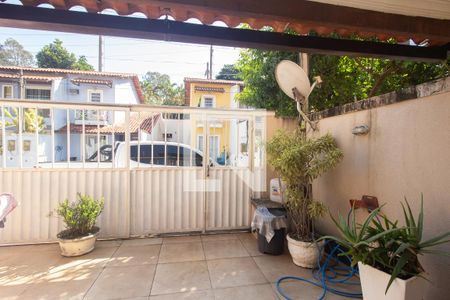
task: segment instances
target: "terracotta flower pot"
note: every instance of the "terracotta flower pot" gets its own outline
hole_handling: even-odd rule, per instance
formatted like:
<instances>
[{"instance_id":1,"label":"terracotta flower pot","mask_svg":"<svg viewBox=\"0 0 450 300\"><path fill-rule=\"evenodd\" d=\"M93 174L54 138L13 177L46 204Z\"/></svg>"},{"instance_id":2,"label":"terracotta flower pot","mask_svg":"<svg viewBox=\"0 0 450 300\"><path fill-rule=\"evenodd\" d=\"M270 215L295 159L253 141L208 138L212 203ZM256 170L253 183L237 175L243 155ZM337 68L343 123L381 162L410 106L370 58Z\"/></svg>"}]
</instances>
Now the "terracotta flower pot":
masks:
<instances>
[{"instance_id":1,"label":"terracotta flower pot","mask_svg":"<svg viewBox=\"0 0 450 300\"><path fill-rule=\"evenodd\" d=\"M319 256L319 247L323 247L324 241L321 241L317 243L313 242L305 242L301 241L291 238L289 234L287 236L288 248L292 258L293 262L298 266L306 268L313 268L317 267Z\"/></svg>"}]
</instances>

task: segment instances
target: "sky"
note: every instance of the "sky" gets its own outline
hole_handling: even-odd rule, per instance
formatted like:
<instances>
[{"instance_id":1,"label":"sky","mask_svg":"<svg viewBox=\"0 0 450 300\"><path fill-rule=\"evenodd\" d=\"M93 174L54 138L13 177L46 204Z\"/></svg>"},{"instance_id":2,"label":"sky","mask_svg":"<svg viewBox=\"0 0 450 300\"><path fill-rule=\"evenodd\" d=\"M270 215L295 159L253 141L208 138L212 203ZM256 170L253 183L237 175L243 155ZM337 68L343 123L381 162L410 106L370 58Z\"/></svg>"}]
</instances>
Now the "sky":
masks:
<instances>
[{"instance_id":1,"label":"sky","mask_svg":"<svg viewBox=\"0 0 450 300\"><path fill-rule=\"evenodd\" d=\"M184 77L205 78L206 64L209 60L210 45L177 43L173 42L144 40L104 36L104 58L103 71L133 73L143 76L148 71L163 73L169 75L172 81L178 84L182 83ZM89 63L97 70L98 64L98 36L76 34L60 32L19 29L14 28L0 27L0 44L8 38L13 38L23 45L25 49L35 55L43 46L52 42L57 38L63 41L63 46L78 56L83 55L87 57ZM213 76L217 75L224 64L234 64L239 57L240 48L213 46ZM218 22L215 26L224 26L223 23ZM187 20L193 23L200 23L196 20ZM111 10L104 13L115 14Z\"/></svg>"}]
</instances>

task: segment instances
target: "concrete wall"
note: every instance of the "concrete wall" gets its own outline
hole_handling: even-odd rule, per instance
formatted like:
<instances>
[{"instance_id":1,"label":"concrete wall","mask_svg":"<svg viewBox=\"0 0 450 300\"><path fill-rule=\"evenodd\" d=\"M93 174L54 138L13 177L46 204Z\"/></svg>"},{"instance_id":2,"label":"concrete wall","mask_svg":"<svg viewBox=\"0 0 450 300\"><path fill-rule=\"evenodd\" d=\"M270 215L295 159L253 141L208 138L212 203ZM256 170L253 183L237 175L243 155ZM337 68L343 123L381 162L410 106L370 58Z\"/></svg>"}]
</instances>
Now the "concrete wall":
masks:
<instances>
[{"instance_id":1,"label":"concrete wall","mask_svg":"<svg viewBox=\"0 0 450 300\"><path fill-rule=\"evenodd\" d=\"M316 180L313 187L315 199L323 201L334 215L347 213L349 209L348 199L358 199L365 194L376 196L381 204L386 204L382 211L392 218L403 220L400 203L406 196L414 211L418 212L420 205L420 196L423 192L425 217L425 240L450 229L450 78L415 87L415 92L420 98L326 118L319 120L319 131L310 135L315 136L331 133L344 153L344 158L337 168ZM450 288L450 257L445 257L429 255L420 259L432 283L428 285L426 299L447 299ZM327 216L318 223L319 230L324 233L335 234L336 229ZM363 124L370 125L370 133L364 136L356 136L351 133L355 126ZM450 243L437 249L450 252Z\"/></svg>"}]
</instances>

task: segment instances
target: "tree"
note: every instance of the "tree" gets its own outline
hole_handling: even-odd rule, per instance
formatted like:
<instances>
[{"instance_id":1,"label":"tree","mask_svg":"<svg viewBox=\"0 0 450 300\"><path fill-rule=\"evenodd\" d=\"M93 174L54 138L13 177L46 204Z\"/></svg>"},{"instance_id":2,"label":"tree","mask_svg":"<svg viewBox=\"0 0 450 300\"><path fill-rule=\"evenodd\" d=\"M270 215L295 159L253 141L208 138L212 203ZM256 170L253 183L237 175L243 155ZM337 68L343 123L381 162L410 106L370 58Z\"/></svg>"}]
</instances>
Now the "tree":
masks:
<instances>
[{"instance_id":1,"label":"tree","mask_svg":"<svg viewBox=\"0 0 450 300\"><path fill-rule=\"evenodd\" d=\"M236 66L232 64L225 64L219 72L219 73L216 77L216 79L227 80L241 80L240 77L240 73Z\"/></svg>"},{"instance_id":2,"label":"tree","mask_svg":"<svg viewBox=\"0 0 450 300\"><path fill-rule=\"evenodd\" d=\"M278 86L275 77L275 67L281 60L286 59L295 60L297 54L288 52L272 51L265 51L254 49L241 50L239 59L236 65L244 82L244 88L242 92L237 95L237 99L243 104L258 108L263 108L276 111L278 115L287 116L295 116L297 112L295 104L291 99L284 94Z\"/></svg>"},{"instance_id":3,"label":"tree","mask_svg":"<svg viewBox=\"0 0 450 300\"><path fill-rule=\"evenodd\" d=\"M323 81L321 85L313 91L309 98L310 110L317 111L374 96L450 75L450 71L448 67L449 60L443 64L434 64L417 62L397 61L386 59L339 56L312 54L310 58L310 81L315 76L320 75ZM243 92L238 95L238 100L247 105L276 111L278 115L287 116L298 116L294 101L285 96L276 83L274 74L276 65L282 60L286 59L298 62L298 53L275 51L266 51L254 49L242 50L237 65L245 85Z\"/></svg>"},{"instance_id":4,"label":"tree","mask_svg":"<svg viewBox=\"0 0 450 300\"><path fill-rule=\"evenodd\" d=\"M171 82L170 77L165 74L161 74L157 72L147 72L144 76L141 82L141 87L143 91L146 103L150 104L163 105L182 105L184 102L184 89L183 87Z\"/></svg>"},{"instance_id":5,"label":"tree","mask_svg":"<svg viewBox=\"0 0 450 300\"><path fill-rule=\"evenodd\" d=\"M77 62L73 65L73 69L79 70L83 70L90 71L94 70L94 67L87 62L87 58L83 55L81 56L80 56Z\"/></svg>"},{"instance_id":6,"label":"tree","mask_svg":"<svg viewBox=\"0 0 450 300\"><path fill-rule=\"evenodd\" d=\"M87 70L94 70L93 66L88 63L85 56L81 56L77 59L74 53L69 52L66 48L62 46L62 41L56 38L55 41L45 46L38 52L36 56L38 67L43 68L57 68L64 69Z\"/></svg>"},{"instance_id":7,"label":"tree","mask_svg":"<svg viewBox=\"0 0 450 300\"><path fill-rule=\"evenodd\" d=\"M23 112L22 118L20 118L22 122L23 128L23 132L32 133L36 132L36 128L40 133L45 127L45 122L44 117L37 114L35 109L24 109ZM19 129L19 112L18 108L12 108L12 111L8 110L9 109L4 109L5 119L5 127L12 126L17 130ZM2 128L2 124L0 121L0 128Z\"/></svg>"},{"instance_id":8,"label":"tree","mask_svg":"<svg viewBox=\"0 0 450 300\"><path fill-rule=\"evenodd\" d=\"M34 65L34 59L32 54L24 49L24 48L19 42L12 38L8 38L0 47L0 65L30 67Z\"/></svg>"}]
</instances>

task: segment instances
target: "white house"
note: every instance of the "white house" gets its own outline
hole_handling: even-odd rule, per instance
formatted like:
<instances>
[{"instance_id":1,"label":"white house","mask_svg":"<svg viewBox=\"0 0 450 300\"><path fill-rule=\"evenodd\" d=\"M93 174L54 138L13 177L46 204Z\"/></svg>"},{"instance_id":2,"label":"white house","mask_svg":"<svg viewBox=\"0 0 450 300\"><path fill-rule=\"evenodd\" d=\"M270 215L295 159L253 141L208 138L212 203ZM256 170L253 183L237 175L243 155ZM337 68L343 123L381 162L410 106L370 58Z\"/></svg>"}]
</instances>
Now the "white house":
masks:
<instances>
[{"instance_id":1,"label":"white house","mask_svg":"<svg viewBox=\"0 0 450 300\"><path fill-rule=\"evenodd\" d=\"M138 76L134 74L56 69L52 69L6 66L0 66L0 99L17 99L44 100L61 102L82 103L135 104L144 103L144 97L139 82ZM82 123L84 122L86 133L85 149L87 158L97 150L97 134L92 130L113 124L123 122L123 114L104 111L99 112L87 110L53 110L55 161L66 161L70 152L70 160L76 161L81 159L82 143ZM23 130L22 139L22 165L31 166L41 163L52 161L51 136L49 132L51 128L50 110L37 108L38 115L44 118L45 127L40 132L38 142L33 130ZM11 107L5 107L5 138L0 139L1 147L0 155L7 154L6 166L14 167L19 165L18 148L18 125L13 123L18 111ZM111 141L107 134L101 134L100 143L105 144ZM124 138L119 133L115 137L117 141ZM68 151L68 131L70 135L70 151ZM36 112L35 108L28 110Z\"/></svg>"}]
</instances>

